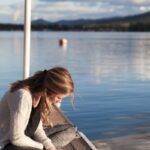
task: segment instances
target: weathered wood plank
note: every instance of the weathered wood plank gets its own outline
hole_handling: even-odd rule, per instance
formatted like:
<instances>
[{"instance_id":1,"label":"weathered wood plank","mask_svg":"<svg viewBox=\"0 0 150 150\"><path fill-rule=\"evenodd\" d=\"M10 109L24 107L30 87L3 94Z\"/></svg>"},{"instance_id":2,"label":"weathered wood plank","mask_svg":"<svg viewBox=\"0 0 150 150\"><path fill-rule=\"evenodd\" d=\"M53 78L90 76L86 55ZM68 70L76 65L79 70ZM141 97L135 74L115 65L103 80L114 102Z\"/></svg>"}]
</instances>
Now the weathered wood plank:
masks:
<instances>
[{"instance_id":1,"label":"weathered wood plank","mask_svg":"<svg viewBox=\"0 0 150 150\"><path fill-rule=\"evenodd\" d=\"M70 144L69 144L62 149L64 150L93 150L86 144L88 143L84 143L86 142L81 138L73 140Z\"/></svg>"},{"instance_id":2,"label":"weathered wood plank","mask_svg":"<svg viewBox=\"0 0 150 150\"><path fill-rule=\"evenodd\" d=\"M145 134L135 135L126 136L118 138L109 139L97 140L93 141L93 143L96 147L99 150L150 150L150 133Z\"/></svg>"},{"instance_id":3,"label":"weathered wood plank","mask_svg":"<svg viewBox=\"0 0 150 150\"><path fill-rule=\"evenodd\" d=\"M63 150L96 150L95 146L89 141L90 142L85 141L89 139L84 140L86 139L83 137L82 136L79 132L78 135L79 133L79 138L74 139L73 141L63 148ZM60 109L55 106L54 107L53 112L50 116L50 118L54 125L68 123L73 125L71 121L64 115ZM92 144L92 148L91 146Z\"/></svg>"}]
</instances>

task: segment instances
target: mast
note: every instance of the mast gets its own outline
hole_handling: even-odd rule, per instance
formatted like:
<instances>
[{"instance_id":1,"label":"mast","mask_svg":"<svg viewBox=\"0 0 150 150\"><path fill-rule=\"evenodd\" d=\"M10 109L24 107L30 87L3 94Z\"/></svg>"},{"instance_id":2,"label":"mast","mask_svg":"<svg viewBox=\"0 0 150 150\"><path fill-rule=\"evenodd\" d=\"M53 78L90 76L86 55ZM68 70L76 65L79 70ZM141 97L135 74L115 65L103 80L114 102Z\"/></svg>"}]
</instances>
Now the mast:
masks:
<instances>
[{"instance_id":1,"label":"mast","mask_svg":"<svg viewBox=\"0 0 150 150\"><path fill-rule=\"evenodd\" d=\"M25 0L25 1L24 5L25 3L24 9L25 7L24 12L24 46L23 61L23 77L24 79L28 77L29 77L30 73L30 48L31 32L31 0Z\"/></svg>"}]
</instances>

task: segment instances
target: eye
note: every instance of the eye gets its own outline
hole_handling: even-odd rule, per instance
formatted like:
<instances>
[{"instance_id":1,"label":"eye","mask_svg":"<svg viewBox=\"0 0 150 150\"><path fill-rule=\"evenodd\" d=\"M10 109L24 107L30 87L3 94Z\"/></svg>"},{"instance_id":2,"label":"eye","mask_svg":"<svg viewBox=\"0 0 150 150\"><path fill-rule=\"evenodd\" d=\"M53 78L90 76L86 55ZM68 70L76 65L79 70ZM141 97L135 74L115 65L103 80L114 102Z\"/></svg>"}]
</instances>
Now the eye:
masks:
<instances>
[{"instance_id":1,"label":"eye","mask_svg":"<svg viewBox=\"0 0 150 150\"><path fill-rule=\"evenodd\" d=\"M62 98L58 96L57 99L61 100Z\"/></svg>"}]
</instances>

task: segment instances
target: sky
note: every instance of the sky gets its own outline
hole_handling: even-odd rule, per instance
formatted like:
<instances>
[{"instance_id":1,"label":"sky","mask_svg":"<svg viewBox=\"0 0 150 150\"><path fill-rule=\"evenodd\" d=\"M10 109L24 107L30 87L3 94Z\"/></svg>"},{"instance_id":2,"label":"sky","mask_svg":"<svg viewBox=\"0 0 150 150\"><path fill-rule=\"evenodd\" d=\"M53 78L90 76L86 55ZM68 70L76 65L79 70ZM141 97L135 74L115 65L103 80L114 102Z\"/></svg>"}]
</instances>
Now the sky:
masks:
<instances>
[{"instance_id":1,"label":"sky","mask_svg":"<svg viewBox=\"0 0 150 150\"><path fill-rule=\"evenodd\" d=\"M67 20L86 19L109 18L112 17L120 16L124 16L138 14L150 11L150 0L32 0L32 20L39 19L44 19L53 22L60 20ZM24 19L24 1L26 0L3 0L1 1L0 2L0 23L23 23Z\"/></svg>"}]
</instances>

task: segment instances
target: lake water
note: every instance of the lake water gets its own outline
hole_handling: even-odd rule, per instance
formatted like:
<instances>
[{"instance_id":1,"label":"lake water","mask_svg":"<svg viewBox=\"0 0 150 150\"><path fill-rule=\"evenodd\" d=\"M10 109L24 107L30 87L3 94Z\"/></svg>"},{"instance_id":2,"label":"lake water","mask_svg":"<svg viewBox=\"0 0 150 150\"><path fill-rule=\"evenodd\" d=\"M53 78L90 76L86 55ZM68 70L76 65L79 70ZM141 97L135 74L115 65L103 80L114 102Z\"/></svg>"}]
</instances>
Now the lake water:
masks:
<instances>
[{"instance_id":1,"label":"lake water","mask_svg":"<svg viewBox=\"0 0 150 150\"><path fill-rule=\"evenodd\" d=\"M75 100L76 110L73 110L69 102L70 101L65 101L62 106L64 112L79 128L83 132L91 139L110 138L132 134L150 132L150 33L139 33L91 32L33 32L31 42L31 74L38 70L52 67L60 65L68 68L72 74L76 87ZM23 32L0 32L0 96L9 88L9 83L22 78L23 40ZM68 47L64 48L59 46L58 42L61 37L64 37L68 39Z\"/></svg>"}]
</instances>

